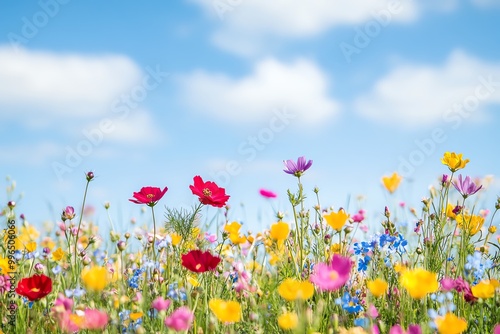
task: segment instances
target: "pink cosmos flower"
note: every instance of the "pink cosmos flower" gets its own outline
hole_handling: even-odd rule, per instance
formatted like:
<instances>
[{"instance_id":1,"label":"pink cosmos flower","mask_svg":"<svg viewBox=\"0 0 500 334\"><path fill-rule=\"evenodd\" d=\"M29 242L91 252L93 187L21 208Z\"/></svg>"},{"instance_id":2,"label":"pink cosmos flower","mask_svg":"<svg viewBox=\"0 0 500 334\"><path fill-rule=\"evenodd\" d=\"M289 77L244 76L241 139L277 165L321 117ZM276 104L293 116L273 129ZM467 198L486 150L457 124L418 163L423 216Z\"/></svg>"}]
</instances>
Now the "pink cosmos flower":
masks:
<instances>
[{"instance_id":1,"label":"pink cosmos flower","mask_svg":"<svg viewBox=\"0 0 500 334\"><path fill-rule=\"evenodd\" d=\"M448 291L453 290L455 287L455 280L451 278L447 277L444 277L440 282L442 290L447 292Z\"/></svg>"},{"instance_id":2,"label":"pink cosmos flower","mask_svg":"<svg viewBox=\"0 0 500 334\"><path fill-rule=\"evenodd\" d=\"M82 329L96 330L103 329L107 326L108 322L108 315L104 312L98 310L92 309L86 309L84 315L85 320L81 328Z\"/></svg>"},{"instance_id":3,"label":"pink cosmos flower","mask_svg":"<svg viewBox=\"0 0 500 334\"><path fill-rule=\"evenodd\" d=\"M276 198L277 196L277 194L269 190L268 190L261 188L259 191L260 195L266 198Z\"/></svg>"},{"instance_id":4,"label":"pink cosmos flower","mask_svg":"<svg viewBox=\"0 0 500 334\"><path fill-rule=\"evenodd\" d=\"M493 334L500 334L500 324L498 324L494 327Z\"/></svg>"},{"instance_id":5,"label":"pink cosmos flower","mask_svg":"<svg viewBox=\"0 0 500 334\"><path fill-rule=\"evenodd\" d=\"M225 194L225 189L216 185L216 183L209 181L204 181L200 176L196 176L193 178L194 184L189 186L193 194L198 196L199 200L202 204L220 208L224 207L230 196Z\"/></svg>"},{"instance_id":6,"label":"pink cosmos flower","mask_svg":"<svg viewBox=\"0 0 500 334\"><path fill-rule=\"evenodd\" d=\"M175 310L170 316L165 319L165 324L167 327L176 331L184 331L188 330L191 326L192 322L194 318L193 312L187 307L183 306Z\"/></svg>"},{"instance_id":7,"label":"pink cosmos flower","mask_svg":"<svg viewBox=\"0 0 500 334\"><path fill-rule=\"evenodd\" d=\"M453 184L453 185L460 194L465 198L476 193L481 189L482 189L482 185L478 187L475 182L471 180L469 176L466 176L465 179L462 179L462 175L458 175L458 182L457 180L451 183Z\"/></svg>"},{"instance_id":8,"label":"pink cosmos flower","mask_svg":"<svg viewBox=\"0 0 500 334\"><path fill-rule=\"evenodd\" d=\"M171 303L171 301L165 299L160 296L161 297L158 297L152 302L151 307L159 311L167 310L169 307Z\"/></svg>"},{"instance_id":9,"label":"pink cosmos flower","mask_svg":"<svg viewBox=\"0 0 500 334\"><path fill-rule=\"evenodd\" d=\"M330 264L320 263L314 266L314 273L310 277L311 282L315 284L320 290L327 291L333 291L337 290L345 284L349 278L350 273L352 264L350 258L335 254Z\"/></svg>"},{"instance_id":10,"label":"pink cosmos flower","mask_svg":"<svg viewBox=\"0 0 500 334\"><path fill-rule=\"evenodd\" d=\"M160 199L164 196L168 189L166 186L163 190L159 189L161 188L148 186L149 187L142 187L140 192L134 192L133 195L134 198L128 200L137 204L145 204L151 207L155 206Z\"/></svg>"},{"instance_id":11,"label":"pink cosmos flower","mask_svg":"<svg viewBox=\"0 0 500 334\"><path fill-rule=\"evenodd\" d=\"M63 211L61 215L61 220L62 218L63 222L66 220L70 220L74 219L75 215L74 208L71 206L67 206Z\"/></svg>"}]
</instances>

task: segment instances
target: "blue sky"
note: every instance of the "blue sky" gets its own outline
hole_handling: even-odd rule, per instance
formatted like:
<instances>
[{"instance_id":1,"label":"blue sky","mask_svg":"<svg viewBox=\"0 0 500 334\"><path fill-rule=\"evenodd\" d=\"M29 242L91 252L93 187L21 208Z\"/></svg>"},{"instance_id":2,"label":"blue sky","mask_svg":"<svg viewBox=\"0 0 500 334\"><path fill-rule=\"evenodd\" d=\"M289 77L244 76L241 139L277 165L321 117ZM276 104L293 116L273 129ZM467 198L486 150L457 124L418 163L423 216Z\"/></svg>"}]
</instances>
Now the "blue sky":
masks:
<instances>
[{"instance_id":1,"label":"blue sky","mask_svg":"<svg viewBox=\"0 0 500 334\"><path fill-rule=\"evenodd\" d=\"M126 230L129 217L139 215L139 208L128 201L133 192L146 185L170 187L161 204L182 207L196 203L188 188L195 174L220 183L231 196L232 218L245 222L249 228L263 228L272 222L270 205L257 193L262 186L280 194L274 206L288 212L286 189L295 187L295 179L282 172L282 161L304 155L315 162L303 179L307 191L318 185L323 206L347 206L352 214L360 207L355 198L361 195L375 225L387 200L379 178L397 171L405 177L401 187L388 203L404 200L417 207L428 188L446 168L438 161L445 151L463 152L471 161L464 173L476 177L500 174L498 139L500 96L500 2L493 0L400 1L366 0L267 1L263 0L192 0L169 2L43 0L36 2L1 1L0 18L0 176L10 175L17 183L16 194L23 193L19 208L33 224L56 219L65 205L79 206L85 183L84 173L92 169L97 176L90 189L89 203L96 207L96 219L106 225L102 204L110 200L112 213ZM495 180L488 190L490 209L500 190L500 184Z\"/></svg>"}]
</instances>

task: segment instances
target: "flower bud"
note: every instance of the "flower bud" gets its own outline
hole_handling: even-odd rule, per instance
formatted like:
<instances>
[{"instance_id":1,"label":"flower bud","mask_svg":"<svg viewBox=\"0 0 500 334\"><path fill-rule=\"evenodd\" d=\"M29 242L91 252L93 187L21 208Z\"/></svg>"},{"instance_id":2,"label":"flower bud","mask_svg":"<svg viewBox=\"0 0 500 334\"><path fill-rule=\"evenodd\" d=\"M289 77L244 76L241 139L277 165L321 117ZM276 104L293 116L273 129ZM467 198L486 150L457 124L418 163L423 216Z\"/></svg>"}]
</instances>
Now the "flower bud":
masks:
<instances>
[{"instance_id":1,"label":"flower bud","mask_svg":"<svg viewBox=\"0 0 500 334\"><path fill-rule=\"evenodd\" d=\"M44 265L40 263L36 263L34 267L34 269L38 274L39 272L39 274L43 272L44 268Z\"/></svg>"},{"instance_id":2,"label":"flower bud","mask_svg":"<svg viewBox=\"0 0 500 334\"><path fill-rule=\"evenodd\" d=\"M10 209L13 209L16 205L15 201L9 201L7 204Z\"/></svg>"},{"instance_id":3,"label":"flower bud","mask_svg":"<svg viewBox=\"0 0 500 334\"><path fill-rule=\"evenodd\" d=\"M86 173L86 178L89 183L93 178L94 180L94 173L91 171L90 171Z\"/></svg>"},{"instance_id":4,"label":"flower bud","mask_svg":"<svg viewBox=\"0 0 500 334\"><path fill-rule=\"evenodd\" d=\"M284 218L284 213L280 211L278 211L277 213L277 217L280 221L281 220Z\"/></svg>"},{"instance_id":5,"label":"flower bud","mask_svg":"<svg viewBox=\"0 0 500 334\"><path fill-rule=\"evenodd\" d=\"M104 205L104 207L107 211L109 209L110 205L110 203L109 202L105 202Z\"/></svg>"},{"instance_id":6,"label":"flower bud","mask_svg":"<svg viewBox=\"0 0 500 334\"><path fill-rule=\"evenodd\" d=\"M118 240L117 247L120 252L121 252L125 250L126 246L126 245L125 241L120 240L119 242Z\"/></svg>"},{"instance_id":7,"label":"flower bud","mask_svg":"<svg viewBox=\"0 0 500 334\"><path fill-rule=\"evenodd\" d=\"M496 226L491 226L488 228L488 232L491 234L494 234L497 230Z\"/></svg>"},{"instance_id":8,"label":"flower bud","mask_svg":"<svg viewBox=\"0 0 500 334\"><path fill-rule=\"evenodd\" d=\"M124 234L124 237L127 239L129 239L131 235L130 236L130 232L129 234L128 232Z\"/></svg>"},{"instance_id":9,"label":"flower bud","mask_svg":"<svg viewBox=\"0 0 500 334\"><path fill-rule=\"evenodd\" d=\"M82 263L86 266L90 264L91 262L91 258L87 256L84 256L82 260Z\"/></svg>"}]
</instances>

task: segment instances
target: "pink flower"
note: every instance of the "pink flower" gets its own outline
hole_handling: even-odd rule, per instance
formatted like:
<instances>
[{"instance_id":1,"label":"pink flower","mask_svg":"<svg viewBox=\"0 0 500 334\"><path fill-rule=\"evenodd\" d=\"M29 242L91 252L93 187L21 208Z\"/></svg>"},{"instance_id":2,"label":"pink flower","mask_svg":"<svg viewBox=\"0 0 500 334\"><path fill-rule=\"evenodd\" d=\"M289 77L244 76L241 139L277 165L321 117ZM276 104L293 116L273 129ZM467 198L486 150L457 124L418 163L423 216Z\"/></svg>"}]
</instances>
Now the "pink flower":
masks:
<instances>
[{"instance_id":1,"label":"pink flower","mask_svg":"<svg viewBox=\"0 0 500 334\"><path fill-rule=\"evenodd\" d=\"M365 211L361 209L362 210L359 210L357 214L356 214L351 217L353 221L353 222L358 223L362 222L365 218Z\"/></svg>"},{"instance_id":2,"label":"pink flower","mask_svg":"<svg viewBox=\"0 0 500 334\"><path fill-rule=\"evenodd\" d=\"M349 278L349 276L352 264L350 258L335 254L332 259L331 264L319 263L314 267L314 273L310 277L311 282L315 284L320 290L333 291L337 290L345 284Z\"/></svg>"},{"instance_id":3,"label":"pink flower","mask_svg":"<svg viewBox=\"0 0 500 334\"><path fill-rule=\"evenodd\" d=\"M454 289L455 287L455 280L451 278L445 277L440 281L440 282L442 290L445 291L449 291Z\"/></svg>"},{"instance_id":4,"label":"pink flower","mask_svg":"<svg viewBox=\"0 0 500 334\"><path fill-rule=\"evenodd\" d=\"M389 334L422 334L422 331L419 325L410 325L409 324L408 331L404 331L404 329L399 325L395 325L390 329Z\"/></svg>"},{"instance_id":5,"label":"pink flower","mask_svg":"<svg viewBox=\"0 0 500 334\"><path fill-rule=\"evenodd\" d=\"M7 275L0 275L0 294L2 294L10 290L10 277Z\"/></svg>"},{"instance_id":6,"label":"pink flower","mask_svg":"<svg viewBox=\"0 0 500 334\"><path fill-rule=\"evenodd\" d=\"M205 232L205 239L210 243L215 243L217 240L217 235L215 234L211 234L207 232Z\"/></svg>"},{"instance_id":7,"label":"pink flower","mask_svg":"<svg viewBox=\"0 0 500 334\"><path fill-rule=\"evenodd\" d=\"M171 303L171 301L165 299L160 296L161 297L158 297L152 302L151 307L159 311L167 310L169 307Z\"/></svg>"},{"instance_id":8,"label":"pink flower","mask_svg":"<svg viewBox=\"0 0 500 334\"><path fill-rule=\"evenodd\" d=\"M188 330L191 326L192 322L194 318L193 312L187 307L183 306L175 310L170 316L165 319L165 324L167 327L176 331L184 331Z\"/></svg>"},{"instance_id":9,"label":"pink flower","mask_svg":"<svg viewBox=\"0 0 500 334\"><path fill-rule=\"evenodd\" d=\"M225 189L210 181L204 182L200 176L196 176L193 178L194 184L189 186L193 194L198 196L199 200L202 204L220 208L224 207L230 196L225 194Z\"/></svg>"},{"instance_id":10,"label":"pink flower","mask_svg":"<svg viewBox=\"0 0 500 334\"><path fill-rule=\"evenodd\" d=\"M368 317L372 318L373 319L377 318L379 315L377 308L372 304L370 304L368 308L366 313Z\"/></svg>"},{"instance_id":11,"label":"pink flower","mask_svg":"<svg viewBox=\"0 0 500 334\"><path fill-rule=\"evenodd\" d=\"M98 310L92 309L86 309L84 315L85 320L81 328L81 329L85 329L94 330L103 329L107 326L108 322L108 315L104 312Z\"/></svg>"},{"instance_id":12,"label":"pink flower","mask_svg":"<svg viewBox=\"0 0 500 334\"><path fill-rule=\"evenodd\" d=\"M148 186L149 187L142 187L140 192L134 192L133 195L134 198L128 200L137 204L145 204L151 207L155 206L160 199L164 196L168 189L166 186L162 191L161 188Z\"/></svg>"},{"instance_id":13,"label":"pink flower","mask_svg":"<svg viewBox=\"0 0 500 334\"><path fill-rule=\"evenodd\" d=\"M61 215L61 220L62 218L63 222L66 220L70 220L74 219L75 215L74 208L70 206L67 206L63 211Z\"/></svg>"},{"instance_id":14,"label":"pink flower","mask_svg":"<svg viewBox=\"0 0 500 334\"><path fill-rule=\"evenodd\" d=\"M493 334L500 334L500 324L498 324L494 327Z\"/></svg>"},{"instance_id":15,"label":"pink flower","mask_svg":"<svg viewBox=\"0 0 500 334\"><path fill-rule=\"evenodd\" d=\"M71 311L73 307L73 300L70 298L65 297L64 295L60 293L54 304L54 307L60 307L61 310L67 311Z\"/></svg>"},{"instance_id":16,"label":"pink flower","mask_svg":"<svg viewBox=\"0 0 500 334\"><path fill-rule=\"evenodd\" d=\"M261 195L266 198L276 198L277 196L277 194L269 190L263 189L263 188L259 190L260 195Z\"/></svg>"}]
</instances>

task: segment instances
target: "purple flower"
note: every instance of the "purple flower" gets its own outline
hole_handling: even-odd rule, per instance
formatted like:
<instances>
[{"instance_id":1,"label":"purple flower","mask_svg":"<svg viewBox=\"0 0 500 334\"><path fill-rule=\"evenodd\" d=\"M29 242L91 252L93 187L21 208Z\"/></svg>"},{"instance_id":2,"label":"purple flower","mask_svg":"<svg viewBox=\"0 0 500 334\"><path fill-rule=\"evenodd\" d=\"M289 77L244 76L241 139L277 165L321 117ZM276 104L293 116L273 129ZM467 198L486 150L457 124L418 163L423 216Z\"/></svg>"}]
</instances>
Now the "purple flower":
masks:
<instances>
[{"instance_id":1,"label":"purple flower","mask_svg":"<svg viewBox=\"0 0 500 334\"><path fill-rule=\"evenodd\" d=\"M471 177L467 176L463 180L461 175L458 176L458 181L454 181L453 184L454 186L457 190L464 198L464 199L471 195L472 195L479 191L482 187L482 185L478 187L470 178Z\"/></svg>"},{"instance_id":2,"label":"purple flower","mask_svg":"<svg viewBox=\"0 0 500 334\"><path fill-rule=\"evenodd\" d=\"M284 161L284 163L285 167L284 172L291 174L297 177L300 177L305 171L311 167L313 160L309 160L306 164L306 160L304 156L298 158L296 163L292 160L288 160Z\"/></svg>"}]
</instances>

